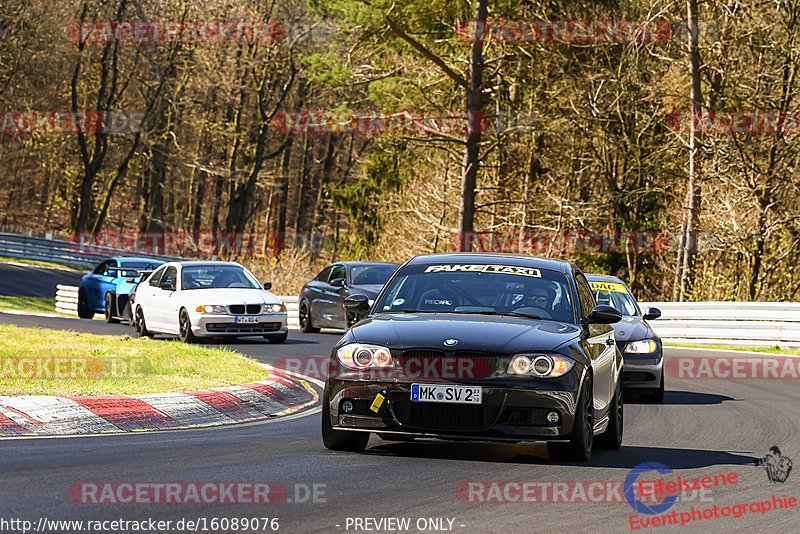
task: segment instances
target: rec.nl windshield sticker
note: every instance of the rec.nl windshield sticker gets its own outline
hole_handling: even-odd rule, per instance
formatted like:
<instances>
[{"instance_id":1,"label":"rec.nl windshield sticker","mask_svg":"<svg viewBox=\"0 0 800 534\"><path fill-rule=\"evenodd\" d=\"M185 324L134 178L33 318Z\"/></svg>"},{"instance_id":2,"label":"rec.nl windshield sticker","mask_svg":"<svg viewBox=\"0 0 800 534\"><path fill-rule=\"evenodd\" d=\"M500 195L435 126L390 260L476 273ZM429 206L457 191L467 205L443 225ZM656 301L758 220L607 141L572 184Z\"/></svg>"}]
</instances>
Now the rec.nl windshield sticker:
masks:
<instances>
[{"instance_id":1,"label":"rec.nl windshield sticker","mask_svg":"<svg viewBox=\"0 0 800 534\"><path fill-rule=\"evenodd\" d=\"M526 276L530 277L541 278L541 274L539 269L524 267L518 267L503 265L479 264L454 264L452 265L431 265L426 268L425 273L432 272L432 273L443 272L478 272L496 274L508 274Z\"/></svg>"}]
</instances>

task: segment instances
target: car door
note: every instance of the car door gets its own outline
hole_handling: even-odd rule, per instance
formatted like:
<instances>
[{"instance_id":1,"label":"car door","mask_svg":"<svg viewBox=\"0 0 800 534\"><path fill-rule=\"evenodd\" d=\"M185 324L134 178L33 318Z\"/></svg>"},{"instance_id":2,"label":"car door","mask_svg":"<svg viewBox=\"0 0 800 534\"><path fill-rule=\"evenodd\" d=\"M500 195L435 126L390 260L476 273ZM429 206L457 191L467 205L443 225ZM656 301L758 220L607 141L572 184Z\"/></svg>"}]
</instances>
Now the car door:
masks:
<instances>
[{"instance_id":1,"label":"car door","mask_svg":"<svg viewBox=\"0 0 800 534\"><path fill-rule=\"evenodd\" d=\"M312 280L306 284L304 294L309 304L309 312L312 318L312 322L316 325L322 325L323 321L322 317L324 302L328 297L328 286L327 282L333 266L328 266L322 271Z\"/></svg>"},{"instance_id":2,"label":"car door","mask_svg":"<svg viewBox=\"0 0 800 534\"><path fill-rule=\"evenodd\" d=\"M109 275L110 271L117 267L117 260L111 259L102 262L87 278L86 288L86 292L90 309L96 310L104 307L104 300L106 292L114 287L113 282L113 277Z\"/></svg>"},{"instance_id":3,"label":"car door","mask_svg":"<svg viewBox=\"0 0 800 534\"><path fill-rule=\"evenodd\" d=\"M335 263L332 267L328 282L328 292L322 308L325 316L324 319L332 326L340 328L346 328L346 324L344 312L344 300L349 293L347 286L347 273L345 265ZM344 280L344 286L331 284L335 280Z\"/></svg>"},{"instance_id":4,"label":"car door","mask_svg":"<svg viewBox=\"0 0 800 534\"><path fill-rule=\"evenodd\" d=\"M158 286L155 289L155 297L153 301L154 305L151 307L161 330L164 333L177 334L179 329L178 324L179 293L178 284L178 268L173 265L166 268ZM172 284L173 290L165 289L168 284Z\"/></svg>"},{"instance_id":5,"label":"car door","mask_svg":"<svg viewBox=\"0 0 800 534\"><path fill-rule=\"evenodd\" d=\"M342 294L344 287L340 286L334 286L331 281L347 277L347 271L342 263L334 263L331 267L327 280L321 281L319 286L320 294L317 304L317 310L319 317L316 321L321 325L332 326L338 328L342 328L344 323L344 298Z\"/></svg>"},{"instance_id":6,"label":"car door","mask_svg":"<svg viewBox=\"0 0 800 534\"><path fill-rule=\"evenodd\" d=\"M167 267L160 267L145 281L139 284L136 289L135 303L137 307L141 307L148 329L152 331L160 331L160 326L157 313L158 305L156 299L159 295L159 285Z\"/></svg>"},{"instance_id":7,"label":"car door","mask_svg":"<svg viewBox=\"0 0 800 534\"><path fill-rule=\"evenodd\" d=\"M615 378L617 374L616 349L613 326L605 324L589 323L584 326L588 333L586 337L587 349L593 362L594 377L593 388L595 409L596 415L604 415L612 399L615 386ZM579 270L575 276L576 287L581 308L581 319L585 320L596 304L595 300L585 276Z\"/></svg>"}]
</instances>

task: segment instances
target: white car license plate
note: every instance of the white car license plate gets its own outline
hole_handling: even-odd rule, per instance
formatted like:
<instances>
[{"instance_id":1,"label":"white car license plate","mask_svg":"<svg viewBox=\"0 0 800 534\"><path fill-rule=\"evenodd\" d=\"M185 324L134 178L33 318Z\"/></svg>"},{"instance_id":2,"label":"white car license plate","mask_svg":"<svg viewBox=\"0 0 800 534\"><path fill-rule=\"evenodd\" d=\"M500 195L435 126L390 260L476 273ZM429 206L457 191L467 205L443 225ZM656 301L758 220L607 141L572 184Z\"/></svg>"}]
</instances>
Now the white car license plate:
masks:
<instances>
[{"instance_id":1,"label":"white car license plate","mask_svg":"<svg viewBox=\"0 0 800 534\"><path fill-rule=\"evenodd\" d=\"M254 316L238 316L236 317L235 318L235 322L238 323L258 323L258 317Z\"/></svg>"},{"instance_id":2,"label":"white car license plate","mask_svg":"<svg viewBox=\"0 0 800 534\"><path fill-rule=\"evenodd\" d=\"M448 403L469 404L482 404L482 388L477 386L452 386L438 385L412 384L411 389L411 401Z\"/></svg>"}]
</instances>

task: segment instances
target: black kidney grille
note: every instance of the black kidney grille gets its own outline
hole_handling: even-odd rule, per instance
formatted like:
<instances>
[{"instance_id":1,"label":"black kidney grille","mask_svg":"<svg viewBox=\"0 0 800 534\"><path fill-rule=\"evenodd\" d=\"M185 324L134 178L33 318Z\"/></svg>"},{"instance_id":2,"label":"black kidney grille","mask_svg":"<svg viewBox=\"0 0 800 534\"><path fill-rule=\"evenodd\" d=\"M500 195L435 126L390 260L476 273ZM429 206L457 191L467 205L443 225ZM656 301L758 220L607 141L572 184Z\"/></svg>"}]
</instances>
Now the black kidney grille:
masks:
<instances>
[{"instance_id":1,"label":"black kidney grille","mask_svg":"<svg viewBox=\"0 0 800 534\"><path fill-rule=\"evenodd\" d=\"M246 306L246 310L248 314L259 314L261 311L261 307L263 306L256 304L247 304Z\"/></svg>"},{"instance_id":2,"label":"black kidney grille","mask_svg":"<svg viewBox=\"0 0 800 534\"><path fill-rule=\"evenodd\" d=\"M234 314L244 314L245 312L245 305L241 304L237 304L235 305L230 305L229 308L231 313Z\"/></svg>"}]
</instances>

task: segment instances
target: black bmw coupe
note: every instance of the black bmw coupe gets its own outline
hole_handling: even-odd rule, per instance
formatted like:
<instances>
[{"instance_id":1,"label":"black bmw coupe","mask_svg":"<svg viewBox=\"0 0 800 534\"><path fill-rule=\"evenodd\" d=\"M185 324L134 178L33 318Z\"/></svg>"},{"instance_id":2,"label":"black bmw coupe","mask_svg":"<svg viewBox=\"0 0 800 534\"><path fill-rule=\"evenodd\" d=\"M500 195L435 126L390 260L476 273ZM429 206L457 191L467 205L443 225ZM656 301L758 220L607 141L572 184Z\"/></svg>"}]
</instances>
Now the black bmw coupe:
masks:
<instances>
[{"instance_id":1,"label":"black bmw coupe","mask_svg":"<svg viewBox=\"0 0 800 534\"><path fill-rule=\"evenodd\" d=\"M391 441L424 438L513 442L546 440L551 458L588 461L594 446L619 449L623 432L623 401L621 391L622 356L616 346L612 324L622 319L618 309L597 304L584 274L572 263L523 255L477 254L440 254L417 256L404 264L388 281L370 307L368 296L354 294L345 299L345 307L356 322L331 351L330 371L322 398L322 438L328 449L360 451L366 448L371 432Z\"/></svg>"}]
</instances>

